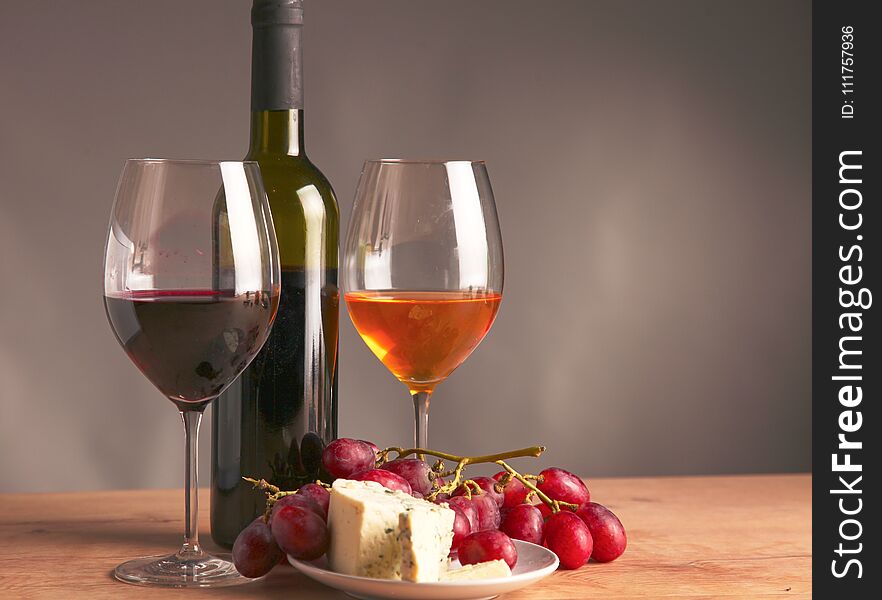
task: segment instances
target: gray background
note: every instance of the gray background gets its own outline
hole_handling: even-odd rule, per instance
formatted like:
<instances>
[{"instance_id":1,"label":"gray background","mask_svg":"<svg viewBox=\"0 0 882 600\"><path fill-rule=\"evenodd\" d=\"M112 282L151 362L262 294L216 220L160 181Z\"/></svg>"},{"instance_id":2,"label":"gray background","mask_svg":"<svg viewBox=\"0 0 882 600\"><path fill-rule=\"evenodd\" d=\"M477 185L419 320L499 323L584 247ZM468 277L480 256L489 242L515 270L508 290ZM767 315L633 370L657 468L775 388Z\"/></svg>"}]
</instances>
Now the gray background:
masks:
<instances>
[{"instance_id":1,"label":"gray background","mask_svg":"<svg viewBox=\"0 0 882 600\"><path fill-rule=\"evenodd\" d=\"M544 442L549 448L545 464L560 464L587 476L810 470L810 4L806 1L749 2L371 1L309 0L306 11L305 68L308 152L335 185L346 224L362 159L389 156L480 158L488 162L506 244L506 288L499 318L481 347L435 394L430 430L433 447L478 453ZM101 300L101 263L106 223L119 171L126 157L149 156L234 158L244 155L248 133L250 46L249 1L52 1L0 2L0 491L177 486L182 480L182 431L177 415L125 357L106 323ZM392 444L410 440L412 413L405 390L370 353L342 314L340 433Z\"/></svg>"}]
</instances>

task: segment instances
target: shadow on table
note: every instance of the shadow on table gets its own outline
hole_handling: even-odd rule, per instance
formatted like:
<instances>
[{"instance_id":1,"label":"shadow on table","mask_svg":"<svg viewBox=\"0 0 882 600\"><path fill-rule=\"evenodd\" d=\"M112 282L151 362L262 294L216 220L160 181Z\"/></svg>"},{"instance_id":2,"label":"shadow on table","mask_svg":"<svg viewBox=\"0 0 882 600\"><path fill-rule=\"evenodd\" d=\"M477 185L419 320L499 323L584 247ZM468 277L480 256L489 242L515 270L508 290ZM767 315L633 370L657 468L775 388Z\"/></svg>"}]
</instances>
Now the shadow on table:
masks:
<instances>
[{"instance_id":1,"label":"shadow on table","mask_svg":"<svg viewBox=\"0 0 882 600\"><path fill-rule=\"evenodd\" d=\"M306 599L337 600L349 599L350 597L338 591L322 585L302 575L289 565L279 565L267 577L261 580L228 587L198 589L165 589L162 596L179 595L189 597L219 597L233 599L241 598L246 599L282 599L289 600L293 597ZM116 581L113 577L112 571L108 571L106 576L120 586L133 588L140 587Z\"/></svg>"},{"instance_id":2,"label":"shadow on table","mask_svg":"<svg viewBox=\"0 0 882 600\"><path fill-rule=\"evenodd\" d=\"M61 523L49 520L35 521L21 524L20 531L28 535L42 536L45 544L59 547L76 546L89 549L90 553L100 554L104 561L108 555L117 557L119 563L142 556L170 554L177 550L181 542L181 535L168 532L168 523L180 523L177 519L130 522L115 522L111 528L106 521L94 521L70 523ZM235 586L206 589L167 590L163 596L185 594L189 597L204 597L290 599L294 594L299 598L318 598L332 600L348 598L345 594L322 585L302 575L289 565L280 565L275 568L269 576L262 580ZM213 553L229 553L214 543L207 532L200 531L200 540L207 551ZM106 577L122 587L139 587L115 581L111 570L107 570Z\"/></svg>"},{"instance_id":3,"label":"shadow on table","mask_svg":"<svg viewBox=\"0 0 882 600\"><path fill-rule=\"evenodd\" d=\"M166 550L172 553L180 543L182 536L171 534L160 527L155 527L156 522L140 525L119 525L108 529L106 522L97 521L91 522L61 523L49 521L36 521L27 524L28 528L21 528L25 534L44 537L46 541L57 540L62 544L71 543L78 545L95 545L110 544L123 546L145 553L160 553ZM208 543L213 548L217 547L212 543Z\"/></svg>"}]
</instances>

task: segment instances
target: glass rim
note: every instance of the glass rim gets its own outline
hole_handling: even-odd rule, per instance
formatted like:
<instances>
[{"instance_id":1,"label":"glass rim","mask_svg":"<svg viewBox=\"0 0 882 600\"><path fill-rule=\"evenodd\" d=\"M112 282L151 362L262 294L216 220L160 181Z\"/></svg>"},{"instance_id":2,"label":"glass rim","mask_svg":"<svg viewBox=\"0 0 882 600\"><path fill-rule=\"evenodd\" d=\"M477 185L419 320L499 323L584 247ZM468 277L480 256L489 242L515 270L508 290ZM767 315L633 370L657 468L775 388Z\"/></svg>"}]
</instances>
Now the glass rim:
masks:
<instances>
[{"instance_id":1,"label":"glass rim","mask_svg":"<svg viewBox=\"0 0 882 600\"><path fill-rule=\"evenodd\" d=\"M466 163L474 165L485 165L485 160L456 159L418 159L396 158L379 158L377 159L366 159L364 164L400 164L431 165L457 163Z\"/></svg>"},{"instance_id":2,"label":"glass rim","mask_svg":"<svg viewBox=\"0 0 882 600\"><path fill-rule=\"evenodd\" d=\"M174 164L202 166L206 166L219 165L223 163L233 163L245 165L257 165L259 161L253 160L246 160L200 159L155 158L145 157L147 158L130 158L126 159L125 163L134 163L145 164L152 163L173 165Z\"/></svg>"}]
</instances>

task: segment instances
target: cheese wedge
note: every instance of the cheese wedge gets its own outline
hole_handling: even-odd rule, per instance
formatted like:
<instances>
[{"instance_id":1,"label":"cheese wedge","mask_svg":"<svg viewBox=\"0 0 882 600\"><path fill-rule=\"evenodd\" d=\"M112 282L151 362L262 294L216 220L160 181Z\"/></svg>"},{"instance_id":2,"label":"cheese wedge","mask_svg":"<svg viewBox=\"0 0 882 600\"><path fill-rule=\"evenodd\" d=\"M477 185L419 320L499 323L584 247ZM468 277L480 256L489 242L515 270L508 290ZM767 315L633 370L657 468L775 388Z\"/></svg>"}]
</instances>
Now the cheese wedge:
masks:
<instances>
[{"instance_id":1,"label":"cheese wedge","mask_svg":"<svg viewBox=\"0 0 882 600\"><path fill-rule=\"evenodd\" d=\"M401 550L401 580L416 582L437 582L447 569L449 562L448 555L451 546L453 534L453 520L447 520L446 515L440 519L432 513L414 510L409 510L399 515L398 539ZM445 511L454 512L445 506L441 508Z\"/></svg>"},{"instance_id":2,"label":"cheese wedge","mask_svg":"<svg viewBox=\"0 0 882 600\"><path fill-rule=\"evenodd\" d=\"M465 565L460 568L443 572L441 576L441 581L455 581L474 580L510 577L512 573L508 565L503 559L496 560L473 564L469 565Z\"/></svg>"},{"instance_id":3,"label":"cheese wedge","mask_svg":"<svg viewBox=\"0 0 882 600\"><path fill-rule=\"evenodd\" d=\"M328 517L330 538L328 554L329 566L336 572L353 575L385 579L403 579L407 581L438 581L447 564L447 558L452 541L455 513L451 509L416 498L402 492L388 490L376 482L343 480L337 479L332 486Z\"/></svg>"}]
</instances>

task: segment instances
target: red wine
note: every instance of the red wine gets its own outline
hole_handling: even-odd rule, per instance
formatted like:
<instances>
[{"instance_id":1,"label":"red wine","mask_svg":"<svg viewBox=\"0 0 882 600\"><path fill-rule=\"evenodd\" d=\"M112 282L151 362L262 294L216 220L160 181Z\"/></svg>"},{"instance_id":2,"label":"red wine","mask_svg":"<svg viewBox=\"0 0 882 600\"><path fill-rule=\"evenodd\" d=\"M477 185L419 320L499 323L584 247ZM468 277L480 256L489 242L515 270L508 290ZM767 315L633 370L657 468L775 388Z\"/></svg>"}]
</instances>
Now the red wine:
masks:
<instances>
[{"instance_id":1,"label":"red wine","mask_svg":"<svg viewBox=\"0 0 882 600\"><path fill-rule=\"evenodd\" d=\"M116 336L133 362L161 392L174 401L201 402L219 395L250 362L265 340L278 306L279 296L265 291L255 291L238 294L208 290L145 290L105 296L105 307Z\"/></svg>"}]
</instances>

